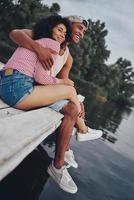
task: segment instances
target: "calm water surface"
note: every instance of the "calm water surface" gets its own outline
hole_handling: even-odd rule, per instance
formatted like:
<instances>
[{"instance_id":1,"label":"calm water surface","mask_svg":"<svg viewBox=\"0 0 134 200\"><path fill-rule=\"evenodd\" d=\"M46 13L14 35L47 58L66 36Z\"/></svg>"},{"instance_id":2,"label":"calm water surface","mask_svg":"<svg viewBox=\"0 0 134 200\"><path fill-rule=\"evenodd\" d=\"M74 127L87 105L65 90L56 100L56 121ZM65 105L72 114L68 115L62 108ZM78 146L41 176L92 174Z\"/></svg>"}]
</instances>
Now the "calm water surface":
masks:
<instances>
[{"instance_id":1,"label":"calm water surface","mask_svg":"<svg viewBox=\"0 0 134 200\"><path fill-rule=\"evenodd\" d=\"M78 191L77 194L69 194L61 190L46 173L46 170L54 154L54 150L55 146L54 141L54 136L45 141L43 147L47 151L42 151L42 147L40 151L34 151L31 155L26 158L16 170L3 180L0 186L0 199L5 200L11 199L24 200L54 200L52 199L61 200L130 200L134 200L134 132L133 128L134 116L134 109L120 109L113 105L108 103L103 104L99 102L90 100L90 106L87 98L86 103L86 111L87 123L93 128L101 128L104 132L103 137L99 140L87 142L77 142L74 136L71 140L71 147L73 150L77 161L79 165L78 169L69 168L69 171L78 187Z\"/></svg>"}]
</instances>

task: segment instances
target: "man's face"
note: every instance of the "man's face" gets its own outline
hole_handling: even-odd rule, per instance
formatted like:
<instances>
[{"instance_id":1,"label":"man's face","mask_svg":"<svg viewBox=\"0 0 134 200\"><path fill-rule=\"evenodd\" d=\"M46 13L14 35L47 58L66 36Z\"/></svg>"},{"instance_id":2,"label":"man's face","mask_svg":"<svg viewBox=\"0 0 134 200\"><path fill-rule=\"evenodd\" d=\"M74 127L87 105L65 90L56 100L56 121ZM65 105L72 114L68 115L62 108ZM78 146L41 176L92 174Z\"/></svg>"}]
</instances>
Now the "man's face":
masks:
<instances>
[{"instance_id":1,"label":"man's face","mask_svg":"<svg viewBox=\"0 0 134 200\"><path fill-rule=\"evenodd\" d=\"M73 24L72 22L72 42L77 43L82 39L83 39L85 33L87 29L86 28L84 25L85 24L79 23L74 22Z\"/></svg>"}]
</instances>

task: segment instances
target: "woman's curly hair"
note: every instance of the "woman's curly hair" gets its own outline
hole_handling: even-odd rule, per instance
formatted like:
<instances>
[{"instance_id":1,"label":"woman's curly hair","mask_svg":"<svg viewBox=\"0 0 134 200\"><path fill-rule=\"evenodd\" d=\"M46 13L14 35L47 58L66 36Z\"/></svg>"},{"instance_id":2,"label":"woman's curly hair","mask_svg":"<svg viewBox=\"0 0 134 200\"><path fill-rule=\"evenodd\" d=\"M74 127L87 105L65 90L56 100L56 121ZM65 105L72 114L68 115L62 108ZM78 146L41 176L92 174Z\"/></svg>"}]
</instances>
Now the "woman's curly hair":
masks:
<instances>
[{"instance_id":1,"label":"woman's curly hair","mask_svg":"<svg viewBox=\"0 0 134 200\"><path fill-rule=\"evenodd\" d=\"M65 42L69 42L71 39L71 34L72 32L71 25L68 19L67 18L63 18L63 17L59 15L54 15L56 16L49 16L45 18L43 18L38 22L37 22L33 28L33 38L34 40L44 38L52 38L52 29L59 24L64 24L67 30L67 32L65 38Z\"/></svg>"}]
</instances>

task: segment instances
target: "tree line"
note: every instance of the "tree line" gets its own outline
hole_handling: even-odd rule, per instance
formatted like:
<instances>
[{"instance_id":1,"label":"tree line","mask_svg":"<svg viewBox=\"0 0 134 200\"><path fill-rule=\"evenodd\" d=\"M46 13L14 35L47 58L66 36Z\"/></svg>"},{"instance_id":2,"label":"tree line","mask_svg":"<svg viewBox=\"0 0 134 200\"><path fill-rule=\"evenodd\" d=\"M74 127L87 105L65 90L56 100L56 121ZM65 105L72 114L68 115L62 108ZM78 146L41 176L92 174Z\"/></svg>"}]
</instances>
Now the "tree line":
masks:
<instances>
[{"instance_id":1,"label":"tree line","mask_svg":"<svg viewBox=\"0 0 134 200\"><path fill-rule=\"evenodd\" d=\"M74 59L73 66L71 73L71 77L76 81L76 85L84 91L88 93L99 93L103 96L105 96L108 100L116 102L122 105L131 104L130 98L134 93L134 73L132 65L130 61L124 58L118 58L116 62L112 64L105 64L110 55L110 50L108 50L106 42L106 37L108 34L105 23L99 20L93 21L89 18L89 28L87 32L83 41L76 45L70 45L70 50L72 55ZM30 28L41 18L50 15L60 14L60 5L54 3L49 7L43 4L41 0L5 0L1 0L0 3L0 61L6 62L13 52L16 46L9 38L9 33L12 29L19 28Z\"/></svg>"}]
</instances>

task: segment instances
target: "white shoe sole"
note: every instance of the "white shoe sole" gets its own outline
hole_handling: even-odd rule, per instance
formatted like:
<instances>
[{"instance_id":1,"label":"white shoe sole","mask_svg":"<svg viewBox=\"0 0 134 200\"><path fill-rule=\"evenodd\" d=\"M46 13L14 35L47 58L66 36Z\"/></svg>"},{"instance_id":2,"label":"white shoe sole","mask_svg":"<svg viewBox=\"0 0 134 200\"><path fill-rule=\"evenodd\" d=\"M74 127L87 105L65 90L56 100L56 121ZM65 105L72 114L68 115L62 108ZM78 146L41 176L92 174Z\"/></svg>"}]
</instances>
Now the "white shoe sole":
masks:
<instances>
[{"instance_id":1,"label":"white shoe sole","mask_svg":"<svg viewBox=\"0 0 134 200\"><path fill-rule=\"evenodd\" d=\"M99 134L95 136L97 137L89 137L85 138L87 137L78 136L78 135L77 133L77 137L76 135L78 141L80 142L85 141L95 140L100 138L103 134L102 132ZM79 134L81 134L80 132Z\"/></svg>"}]
</instances>

